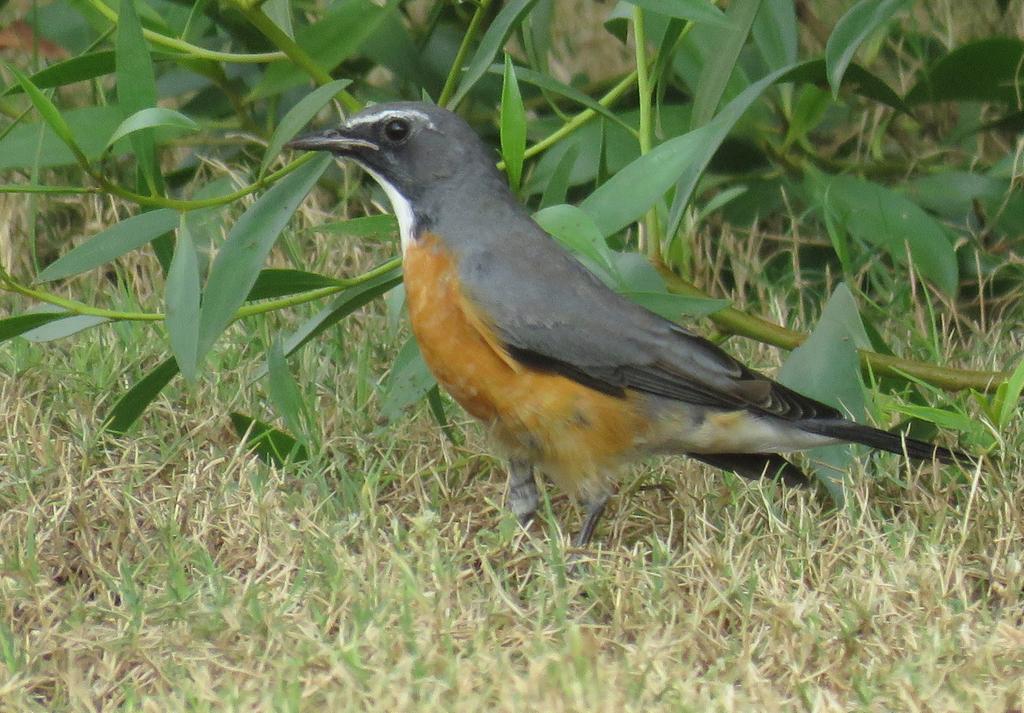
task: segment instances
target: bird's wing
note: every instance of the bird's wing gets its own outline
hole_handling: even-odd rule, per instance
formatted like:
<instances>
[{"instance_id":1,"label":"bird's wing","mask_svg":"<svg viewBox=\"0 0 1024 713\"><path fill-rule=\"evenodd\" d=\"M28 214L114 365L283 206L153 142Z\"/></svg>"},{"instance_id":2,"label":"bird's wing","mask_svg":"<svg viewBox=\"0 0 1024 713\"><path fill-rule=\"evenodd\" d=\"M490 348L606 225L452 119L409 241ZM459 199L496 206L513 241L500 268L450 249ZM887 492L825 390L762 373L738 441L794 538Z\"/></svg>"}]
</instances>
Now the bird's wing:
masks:
<instances>
[{"instance_id":1,"label":"bird's wing","mask_svg":"<svg viewBox=\"0 0 1024 713\"><path fill-rule=\"evenodd\" d=\"M837 410L797 393L745 367L714 344L616 294L538 228L538 234L507 243L517 248L485 247L461 261L460 272L466 297L474 304L512 357L533 368L557 372L596 389L615 394L630 389L684 402L722 409L744 409L788 420L842 417Z\"/></svg>"}]
</instances>

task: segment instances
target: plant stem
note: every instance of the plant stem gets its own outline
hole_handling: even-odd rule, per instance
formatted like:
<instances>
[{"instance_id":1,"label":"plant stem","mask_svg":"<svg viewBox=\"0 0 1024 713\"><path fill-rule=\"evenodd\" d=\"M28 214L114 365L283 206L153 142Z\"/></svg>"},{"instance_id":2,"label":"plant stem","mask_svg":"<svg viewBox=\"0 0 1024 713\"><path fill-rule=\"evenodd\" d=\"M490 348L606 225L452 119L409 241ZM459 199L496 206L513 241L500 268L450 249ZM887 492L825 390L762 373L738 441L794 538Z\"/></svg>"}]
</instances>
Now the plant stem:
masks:
<instances>
[{"instance_id":1,"label":"plant stem","mask_svg":"<svg viewBox=\"0 0 1024 713\"><path fill-rule=\"evenodd\" d=\"M269 300L255 304L243 306L239 309L234 318L235 320L302 304L335 294L351 287L357 286L397 268L401 266L401 258L396 257L354 278L338 280L339 284L284 297L276 300Z\"/></svg>"},{"instance_id":2,"label":"plant stem","mask_svg":"<svg viewBox=\"0 0 1024 713\"><path fill-rule=\"evenodd\" d=\"M240 3L234 4L245 16L248 21L262 33L294 63L302 69L319 85L323 85L333 81L333 77L325 70L303 49L258 7L250 7ZM341 90L336 96L348 112L355 112L362 108L362 104L351 94L345 90Z\"/></svg>"},{"instance_id":3,"label":"plant stem","mask_svg":"<svg viewBox=\"0 0 1024 713\"><path fill-rule=\"evenodd\" d=\"M652 102L653 92L650 80L646 46L646 38L643 9L636 5L633 9L633 19L636 65L636 74L639 110L639 140L640 156L646 155L651 149L653 142ZM661 251L661 239L656 206L652 206L644 216L643 229L640 242L642 250L646 244L646 252L649 259L659 259Z\"/></svg>"},{"instance_id":4,"label":"plant stem","mask_svg":"<svg viewBox=\"0 0 1024 713\"><path fill-rule=\"evenodd\" d=\"M438 106L446 107L457 87L457 81L470 46L478 33L481 25L492 0L480 0L464 36L450 69L438 100Z\"/></svg>"},{"instance_id":5,"label":"plant stem","mask_svg":"<svg viewBox=\"0 0 1024 713\"><path fill-rule=\"evenodd\" d=\"M141 205L176 209L185 212L229 203L269 185L316 157L316 153L310 152L283 167L232 193L221 196L198 200L186 200L155 196L147 196L130 191L108 181L101 175L90 171L90 175L101 184L103 190Z\"/></svg>"},{"instance_id":6,"label":"plant stem","mask_svg":"<svg viewBox=\"0 0 1024 713\"><path fill-rule=\"evenodd\" d=\"M0 280L0 289L14 292L39 301L61 307L73 314L102 317L112 320L125 321L160 321L164 319L164 315L159 313L132 312L123 312L94 307L77 301L68 299L40 290L33 289L19 283L10 278L5 277Z\"/></svg>"},{"instance_id":7,"label":"plant stem","mask_svg":"<svg viewBox=\"0 0 1024 713\"><path fill-rule=\"evenodd\" d=\"M95 187L77 186L54 186L34 184L25 184L23 185L14 184L10 185L0 185L0 193L32 193L55 194L93 194L101 192L101 189Z\"/></svg>"},{"instance_id":8,"label":"plant stem","mask_svg":"<svg viewBox=\"0 0 1024 713\"><path fill-rule=\"evenodd\" d=\"M282 61L288 58L286 54L282 52L243 54L238 54L214 51L143 28L143 36L153 44L175 50L196 59L204 59L214 61L240 64L251 63L268 63ZM99 0L86 0L90 6L116 26L118 19L117 13L112 9Z\"/></svg>"},{"instance_id":9,"label":"plant stem","mask_svg":"<svg viewBox=\"0 0 1024 713\"><path fill-rule=\"evenodd\" d=\"M336 280L337 284L280 298L242 306L235 314L232 321L310 302L338 293L361 284L401 267L401 257L396 257L356 277ZM74 315L82 315L102 317L116 321L163 321L167 315L159 312L125 312L100 308L20 284L4 272L0 271L0 290L14 292L41 302L61 307Z\"/></svg>"},{"instance_id":10,"label":"plant stem","mask_svg":"<svg viewBox=\"0 0 1024 713\"><path fill-rule=\"evenodd\" d=\"M541 153L555 144L598 115L593 109L585 109L573 117L561 127L548 136L529 147L525 152L524 158L531 158ZM636 69L627 75L614 86L597 102L606 107L612 104L634 85L637 79L637 73Z\"/></svg>"},{"instance_id":11,"label":"plant stem","mask_svg":"<svg viewBox=\"0 0 1024 713\"><path fill-rule=\"evenodd\" d=\"M876 374L904 378L908 375L937 387L950 391L972 389L983 392L994 392L1000 383L1010 378L1010 372L953 369L859 349L862 368ZM778 325L758 317L750 315L732 307L728 307L708 316L722 332L746 337L788 350L794 350L807 338L807 334ZM656 265L672 291L683 295L708 298L707 294L689 282L679 277L663 264Z\"/></svg>"}]
</instances>

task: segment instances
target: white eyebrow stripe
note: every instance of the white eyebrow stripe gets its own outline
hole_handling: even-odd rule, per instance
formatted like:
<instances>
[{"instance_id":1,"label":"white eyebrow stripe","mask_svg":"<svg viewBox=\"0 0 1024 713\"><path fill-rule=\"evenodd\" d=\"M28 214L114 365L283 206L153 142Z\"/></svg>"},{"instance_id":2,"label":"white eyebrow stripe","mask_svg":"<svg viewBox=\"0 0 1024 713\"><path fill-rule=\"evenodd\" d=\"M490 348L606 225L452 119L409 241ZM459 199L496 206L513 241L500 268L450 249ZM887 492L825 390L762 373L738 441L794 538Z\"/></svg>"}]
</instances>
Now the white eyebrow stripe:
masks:
<instances>
[{"instance_id":1,"label":"white eyebrow stripe","mask_svg":"<svg viewBox=\"0 0 1024 713\"><path fill-rule=\"evenodd\" d=\"M426 113L417 110L389 109L373 113L355 117L346 121L346 127L352 127L365 124L375 123L385 119L393 117L410 118L416 118L422 121L431 129L436 128Z\"/></svg>"}]
</instances>

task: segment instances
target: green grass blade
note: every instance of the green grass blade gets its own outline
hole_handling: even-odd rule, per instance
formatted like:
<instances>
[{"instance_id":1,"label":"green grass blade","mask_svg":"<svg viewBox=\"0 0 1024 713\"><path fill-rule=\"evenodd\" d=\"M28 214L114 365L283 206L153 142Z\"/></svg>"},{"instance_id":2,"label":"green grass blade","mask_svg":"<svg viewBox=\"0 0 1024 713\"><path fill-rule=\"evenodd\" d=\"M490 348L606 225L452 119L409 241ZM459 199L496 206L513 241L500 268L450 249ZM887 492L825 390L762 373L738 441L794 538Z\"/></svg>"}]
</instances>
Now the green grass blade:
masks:
<instances>
[{"instance_id":1,"label":"green grass blade","mask_svg":"<svg viewBox=\"0 0 1024 713\"><path fill-rule=\"evenodd\" d=\"M40 312L36 313L17 315L0 320L0 343L54 321L64 319L69 316L67 312Z\"/></svg>"},{"instance_id":2,"label":"green grass blade","mask_svg":"<svg viewBox=\"0 0 1024 713\"><path fill-rule=\"evenodd\" d=\"M177 363L173 357L169 357L154 368L124 394L119 398L104 421L104 430L116 434L124 434L141 415L148 406L179 371Z\"/></svg>"}]
</instances>

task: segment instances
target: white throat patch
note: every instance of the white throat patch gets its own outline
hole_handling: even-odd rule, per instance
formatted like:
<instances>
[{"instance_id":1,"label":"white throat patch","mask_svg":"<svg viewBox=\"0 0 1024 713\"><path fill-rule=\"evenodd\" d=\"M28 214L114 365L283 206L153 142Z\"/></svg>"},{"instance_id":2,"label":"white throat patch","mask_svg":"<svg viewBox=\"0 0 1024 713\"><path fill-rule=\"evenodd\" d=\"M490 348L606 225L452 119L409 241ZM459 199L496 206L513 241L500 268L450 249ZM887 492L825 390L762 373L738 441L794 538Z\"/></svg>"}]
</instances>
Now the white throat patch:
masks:
<instances>
[{"instance_id":1,"label":"white throat patch","mask_svg":"<svg viewBox=\"0 0 1024 713\"><path fill-rule=\"evenodd\" d=\"M398 222L399 227L401 247L404 256L406 250L416 241L413 233L415 226L415 216L410 202L390 183L377 173L364 166L362 168L381 186L390 201L393 212Z\"/></svg>"}]
</instances>

